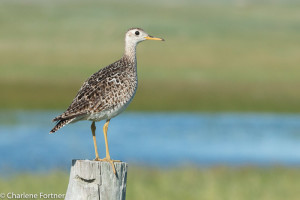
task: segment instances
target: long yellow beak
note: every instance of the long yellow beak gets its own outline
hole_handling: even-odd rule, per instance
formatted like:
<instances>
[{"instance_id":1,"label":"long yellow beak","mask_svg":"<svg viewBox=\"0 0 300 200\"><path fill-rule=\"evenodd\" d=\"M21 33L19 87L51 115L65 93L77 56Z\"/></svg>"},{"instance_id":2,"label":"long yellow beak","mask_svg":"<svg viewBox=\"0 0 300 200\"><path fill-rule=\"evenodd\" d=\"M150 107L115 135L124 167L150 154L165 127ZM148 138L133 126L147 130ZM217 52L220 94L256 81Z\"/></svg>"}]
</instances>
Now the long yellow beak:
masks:
<instances>
[{"instance_id":1,"label":"long yellow beak","mask_svg":"<svg viewBox=\"0 0 300 200\"><path fill-rule=\"evenodd\" d=\"M163 38L158 38L150 36L146 36L145 39L148 40L152 40L165 41Z\"/></svg>"}]
</instances>

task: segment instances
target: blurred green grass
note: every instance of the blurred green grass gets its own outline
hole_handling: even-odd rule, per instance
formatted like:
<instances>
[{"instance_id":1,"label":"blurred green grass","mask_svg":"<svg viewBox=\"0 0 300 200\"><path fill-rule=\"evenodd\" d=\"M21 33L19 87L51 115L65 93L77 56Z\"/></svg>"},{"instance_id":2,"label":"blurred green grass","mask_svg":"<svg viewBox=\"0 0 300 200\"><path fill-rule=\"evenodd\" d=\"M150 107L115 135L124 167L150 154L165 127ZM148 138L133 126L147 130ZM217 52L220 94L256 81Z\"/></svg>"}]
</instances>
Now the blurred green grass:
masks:
<instances>
[{"instance_id":1,"label":"blurred green grass","mask_svg":"<svg viewBox=\"0 0 300 200\"><path fill-rule=\"evenodd\" d=\"M144 1L97 1L93 0L83 1L78 0L74 1L41 1L37 0L25 1L11 1L5 0L0 2L0 89L2 93L0 100L0 108L17 109L62 109L67 107L85 79L95 72L119 58L123 52L123 40L125 31L130 27L142 27L151 35L165 38L167 42L144 42L138 46L138 60L139 88L135 99L128 109L137 110L177 110L200 111L259 111L300 112L300 67L300 23L300 4L295 1L262 1L251 1L241 4L237 1L228 2L200 3L196 1L155 1L151 3Z\"/></svg>"},{"instance_id":2,"label":"blurred green grass","mask_svg":"<svg viewBox=\"0 0 300 200\"><path fill-rule=\"evenodd\" d=\"M207 169L189 167L177 169L168 169L170 170L136 167L130 167L128 173L126 198L132 200L148 200L152 199L163 200L174 200L178 199L193 200L197 199L212 200L279 200L287 199L292 200L298 200L300 193L299 187L300 181L300 170L298 169L277 167L269 168L244 167L236 168L221 167L205 168ZM7 192L22 193L54 193L63 194L66 190L68 182L68 173L58 171L47 174L20 174L10 178L0 178L0 192L9 193Z\"/></svg>"}]
</instances>

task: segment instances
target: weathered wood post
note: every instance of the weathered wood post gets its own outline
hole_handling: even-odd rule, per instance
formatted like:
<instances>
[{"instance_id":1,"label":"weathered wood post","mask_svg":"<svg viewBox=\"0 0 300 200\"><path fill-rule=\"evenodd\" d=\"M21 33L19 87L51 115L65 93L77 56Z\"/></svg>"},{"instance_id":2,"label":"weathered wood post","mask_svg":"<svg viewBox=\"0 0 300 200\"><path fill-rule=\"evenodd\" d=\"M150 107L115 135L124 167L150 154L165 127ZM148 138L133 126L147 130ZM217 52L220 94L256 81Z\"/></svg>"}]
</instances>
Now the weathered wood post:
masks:
<instances>
[{"instance_id":1,"label":"weathered wood post","mask_svg":"<svg viewBox=\"0 0 300 200\"><path fill-rule=\"evenodd\" d=\"M115 162L116 175L114 174L110 163L106 162L85 160L72 160L72 165L70 175L69 183L66 194L65 200L104 200L125 200L127 175L128 164L123 162Z\"/></svg>"}]
</instances>

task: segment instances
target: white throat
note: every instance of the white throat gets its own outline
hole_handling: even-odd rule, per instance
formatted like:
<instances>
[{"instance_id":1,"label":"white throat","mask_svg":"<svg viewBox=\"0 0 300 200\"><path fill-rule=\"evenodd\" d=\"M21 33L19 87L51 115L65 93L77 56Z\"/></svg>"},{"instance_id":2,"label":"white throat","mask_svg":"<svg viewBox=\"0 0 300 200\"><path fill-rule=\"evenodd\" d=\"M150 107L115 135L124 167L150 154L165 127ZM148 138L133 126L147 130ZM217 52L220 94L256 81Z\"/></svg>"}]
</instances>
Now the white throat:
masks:
<instances>
[{"instance_id":1,"label":"white throat","mask_svg":"<svg viewBox=\"0 0 300 200\"><path fill-rule=\"evenodd\" d=\"M130 59L131 61L136 62L136 50L137 42L132 40L130 40L126 38L125 41L125 50L124 55Z\"/></svg>"}]
</instances>

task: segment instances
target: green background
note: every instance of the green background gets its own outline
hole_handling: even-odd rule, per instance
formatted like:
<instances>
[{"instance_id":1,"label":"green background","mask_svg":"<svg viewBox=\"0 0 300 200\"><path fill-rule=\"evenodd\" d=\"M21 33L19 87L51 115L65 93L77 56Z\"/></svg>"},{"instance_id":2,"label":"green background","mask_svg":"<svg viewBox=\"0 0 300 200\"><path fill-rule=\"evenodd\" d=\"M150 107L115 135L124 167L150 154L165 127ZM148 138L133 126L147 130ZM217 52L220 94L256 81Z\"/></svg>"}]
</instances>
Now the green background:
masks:
<instances>
[{"instance_id":1,"label":"green background","mask_svg":"<svg viewBox=\"0 0 300 200\"><path fill-rule=\"evenodd\" d=\"M137 51L139 86L136 96L129 109L147 111L155 110L198 111L245 111L300 112L300 70L299 66L300 60L300 5L295 1L194 1L90 1L67 1L41 1L37 0L25 1L0 1L0 89L2 94L0 100L0 109L66 109L82 84L90 75L118 59L122 56L124 47L124 34L129 27L140 27L152 35L165 38L166 42L149 41L139 44Z\"/></svg>"}]
</instances>

